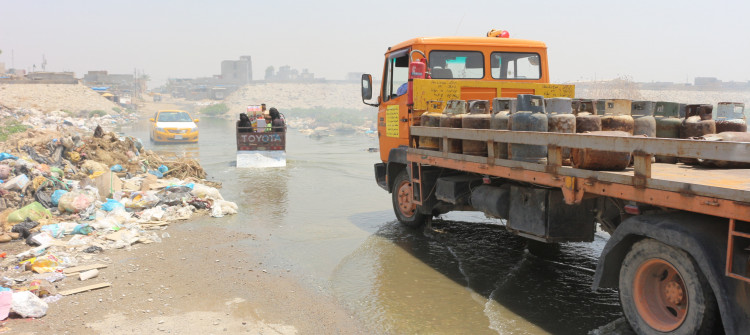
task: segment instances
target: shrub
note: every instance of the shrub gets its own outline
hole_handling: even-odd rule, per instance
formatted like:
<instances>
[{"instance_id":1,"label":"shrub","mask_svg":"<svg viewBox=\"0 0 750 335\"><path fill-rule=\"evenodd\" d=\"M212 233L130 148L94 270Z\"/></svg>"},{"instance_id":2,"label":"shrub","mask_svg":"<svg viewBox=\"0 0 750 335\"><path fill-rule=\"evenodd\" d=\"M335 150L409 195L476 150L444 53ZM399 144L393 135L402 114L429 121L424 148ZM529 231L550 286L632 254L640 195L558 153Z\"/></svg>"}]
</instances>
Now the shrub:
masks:
<instances>
[{"instance_id":1,"label":"shrub","mask_svg":"<svg viewBox=\"0 0 750 335\"><path fill-rule=\"evenodd\" d=\"M117 113L119 114L122 113L122 109L118 107L113 107L112 110Z\"/></svg>"},{"instance_id":2,"label":"shrub","mask_svg":"<svg viewBox=\"0 0 750 335\"><path fill-rule=\"evenodd\" d=\"M105 111L101 110L100 110L89 111L89 118L96 116L98 116L100 117L108 114Z\"/></svg>"},{"instance_id":3,"label":"shrub","mask_svg":"<svg viewBox=\"0 0 750 335\"><path fill-rule=\"evenodd\" d=\"M229 108L223 103L219 104L215 104L211 105L205 107L200 110L200 113L209 116L218 116L224 114L229 111Z\"/></svg>"},{"instance_id":4,"label":"shrub","mask_svg":"<svg viewBox=\"0 0 750 335\"><path fill-rule=\"evenodd\" d=\"M10 135L24 131L29 128L18 121L14 119L7 119L3 120L0 126L0 141L6 141Z\"/></svg>"}]
</instances>

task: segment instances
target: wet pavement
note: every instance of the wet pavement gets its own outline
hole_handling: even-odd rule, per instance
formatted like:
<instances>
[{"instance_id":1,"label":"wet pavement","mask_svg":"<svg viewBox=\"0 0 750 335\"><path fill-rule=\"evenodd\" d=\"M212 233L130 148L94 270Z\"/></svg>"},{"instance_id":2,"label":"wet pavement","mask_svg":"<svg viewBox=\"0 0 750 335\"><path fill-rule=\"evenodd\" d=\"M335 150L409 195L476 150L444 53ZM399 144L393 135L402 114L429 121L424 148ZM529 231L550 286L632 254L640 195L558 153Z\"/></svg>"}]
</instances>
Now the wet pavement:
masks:
<instances>
[{"instance_id":1,"label":"wet pavement","mask_svg":"<svg viewBox=\"0 0 750 335\"><path fill-rule=\"evenodd\" d=\"M377 146L377 139L363 135L341 135L312 139L291 129L287 138L287 168L239 169L235 167L234 123L228 120L203 118L199 124L200 139L198 144L155 145L148 142L148 120L125 128L123 133L142 138L147 149L198 158L212 180L222 181L224 198L239 204L240 214L211 221L211 225L218 224L263 238L244 241L245 245L263 243L269 248L264 263L285 270L313 289L337 299L355 314L373 333L584 334L622 317L616 290L592 292L590 286L597 258L606 241L606 234L597 234L595 243L565 243L558 254L541 258L524 251L525 241L505 231L498 220L491 220L478 213L451 213L433 222L432 228L413 230L398 225L391 208L390 195L375 184L372 165L379 160L379 154L366 150ZM199 220L192 225L208 224Z\"/></svg>"}]
</instances>

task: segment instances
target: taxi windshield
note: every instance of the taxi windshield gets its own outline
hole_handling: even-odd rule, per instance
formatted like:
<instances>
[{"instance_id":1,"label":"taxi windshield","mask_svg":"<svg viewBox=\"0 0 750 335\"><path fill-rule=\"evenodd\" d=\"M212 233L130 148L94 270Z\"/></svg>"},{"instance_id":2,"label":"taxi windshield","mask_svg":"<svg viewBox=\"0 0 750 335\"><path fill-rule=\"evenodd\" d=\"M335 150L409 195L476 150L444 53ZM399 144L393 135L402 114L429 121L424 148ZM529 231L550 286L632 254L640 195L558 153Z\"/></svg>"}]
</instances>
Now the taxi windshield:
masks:
<instances>
[{"instance_id":1,"label":"taxi windshield","mask_svg":"<svg viewBox=\"0 0 750 335\"><path fill-rule=\"evenodd\" d=\"M184 112L160 112L157 121L162 122L191 122L193 121L190 117L188 113Z\"/></svg>"}]
</instances>

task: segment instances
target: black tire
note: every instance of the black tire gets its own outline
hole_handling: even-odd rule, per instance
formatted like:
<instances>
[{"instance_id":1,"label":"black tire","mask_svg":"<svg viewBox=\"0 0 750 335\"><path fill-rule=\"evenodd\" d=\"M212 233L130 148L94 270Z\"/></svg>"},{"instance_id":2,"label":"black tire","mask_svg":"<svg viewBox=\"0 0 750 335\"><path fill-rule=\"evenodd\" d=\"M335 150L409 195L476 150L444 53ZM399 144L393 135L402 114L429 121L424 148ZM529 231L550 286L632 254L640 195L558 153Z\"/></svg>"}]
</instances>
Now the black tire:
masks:
<instances>
[{"instance_id":1,"label":"black tire","mask_svg":"<svg viewBox=\"0 0 750 335\"><path fill-rule=\"evenodd\" d=\"M406 170L402 170L397 174L393 184L392 195L392 202L395 215L400 223L410 228L418 228L424 225L427 216L419 212L419 206L411 204L407 202L411 196L411 184L410 179Z\"/></svg>"},{"instance_id":2,"label":"black tire","mask_svg":"<svg viewBox=\"0 0 750 335\"><path fill-rule=\"evenodd\" d=\"M620 270L619 283L620 299L624 314L632 328L639 334L711 334L718 317L718 309L715 297L706 279L692 258L685 252L652 239L644 239L634 244L624 260Z\"/></svg>"}]
</instances>

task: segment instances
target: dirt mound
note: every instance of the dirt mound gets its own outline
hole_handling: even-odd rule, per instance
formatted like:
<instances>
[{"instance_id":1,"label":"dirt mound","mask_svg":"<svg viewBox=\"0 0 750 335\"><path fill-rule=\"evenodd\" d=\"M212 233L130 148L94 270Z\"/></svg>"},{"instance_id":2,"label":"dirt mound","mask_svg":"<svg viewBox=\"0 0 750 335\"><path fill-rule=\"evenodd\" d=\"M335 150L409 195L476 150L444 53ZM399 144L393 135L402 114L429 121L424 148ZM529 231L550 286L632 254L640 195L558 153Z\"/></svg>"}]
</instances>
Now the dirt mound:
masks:
<instances>
[{"instance_id":1,"label":"dirt mound","mask_svg":"<svg viewBox=\"0 0 750 335\"><path fill-rule=\"evenodd\" d=\"M118 105L108 100L89 88L80 84L76 85L64 84L4 84L0 86L0 104L10 108L32 108L47 112L57 110L64 110L72 112L89 111L101 110L111 114L114 107L118 107Z\"/></svg>"}]
</instances>

